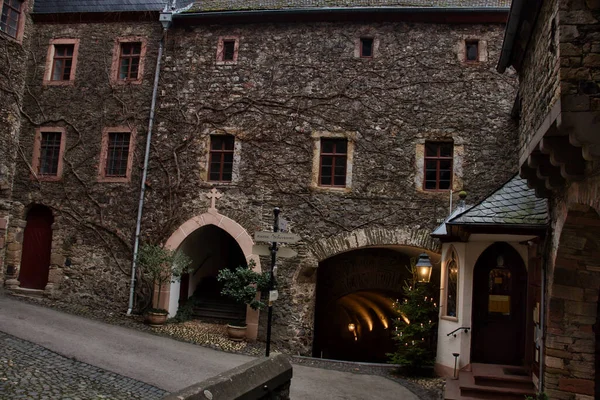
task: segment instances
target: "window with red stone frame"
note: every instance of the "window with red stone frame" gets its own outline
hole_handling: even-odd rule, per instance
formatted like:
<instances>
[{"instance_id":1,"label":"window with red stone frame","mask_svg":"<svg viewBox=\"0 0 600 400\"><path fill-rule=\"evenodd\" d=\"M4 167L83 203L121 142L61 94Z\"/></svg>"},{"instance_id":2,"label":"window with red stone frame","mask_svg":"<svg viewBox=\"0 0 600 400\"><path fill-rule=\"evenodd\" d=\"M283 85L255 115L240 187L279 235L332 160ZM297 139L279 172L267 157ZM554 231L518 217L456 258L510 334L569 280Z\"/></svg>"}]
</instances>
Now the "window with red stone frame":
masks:
<instances>
[{"instance_id":1,"label":"window with red stone frame","mask_svg":"<svg viewBox=\"0 0 600 400\"><path fill-rule=\"evenodd\" d=\"M130 150L131 132L108 132L108 139L106 161L105 172L104 177L112 177L123 178L127 177Z\"/></svg>"},{"instance_id":2,"label":"window with red stone frame","mask_svg":"<svg viewBox=\"0 0 600 400\"><path fill-rule=\"evenodd\" d=\"M71 72L73 65L74 48L74 44L54 44L54 53L52 65L51 80L54 81L69 81L71 78Z\"/></svg>"},{"instance_id":3,"label":"window with red stone frame","mask_svg":"<svg viewBox=\"0 0 600 400\"><path fill-rule=\"evenodd\" d=\"M222 182L232 182L233 169L234 149L235 140L234 136L228 135L211 135L210 140L209 169L209 181Z\"/></svg>"},{"instance_id":4,"label":"window with red stone frame","mask_svg":"<svg viewBox=\"0 0 600 400\"><path fill-rule=\"evenodd\" d=\"M142 42L124 42L120 44L120 51L118 77L119 80L139 80L139 71L142 48Z\"/></svg>"},{"instance_id":5,"label":"window with red stone frame","mask_svg":"<svg viewBox=\"0 0 600 400\"><path fill-rule=\"evenodd\" d=\"M320 149L319 186L338 187L346 187L346 182L347 158L348 141L344 138L321 138Z\"/></svg>"},{"instance_id":6,"label":"window with red stone frame","mask_svg":"<svg viewBox=\"0 0 600 400\"><path fill-rule=\"evenodd\" d=\"M20 20L22 17L22 12L24 1L22 0L4 0L2 7L2 11L0 19L0 31L1 31L16 39L18 35L20 27Z\"/></svg>"},{"instance_id":7,"label":"window with red stone frame","mask_svg":"<svg viewBox=\"0 0 600 400\"><path fill-rule=\"evenodd\" d=\"M61 152L62 132L56 131L45 132L43 130L40 134L40 147L38 169L38 176L43 177L55 177L59 175L59 167Z\"/></svg>"},{"instance_id":8,"label":"window with red stone frame","mask_svg":"<svg viewBox=\"0 0 600 400\"><path fill-rule=\"evenodd\" d=\"M453 142L425 142L425 153L424 166L425 170L424 179L424 190L449 190L452 184L453 166Z\"/></svg>"}]
</instances>

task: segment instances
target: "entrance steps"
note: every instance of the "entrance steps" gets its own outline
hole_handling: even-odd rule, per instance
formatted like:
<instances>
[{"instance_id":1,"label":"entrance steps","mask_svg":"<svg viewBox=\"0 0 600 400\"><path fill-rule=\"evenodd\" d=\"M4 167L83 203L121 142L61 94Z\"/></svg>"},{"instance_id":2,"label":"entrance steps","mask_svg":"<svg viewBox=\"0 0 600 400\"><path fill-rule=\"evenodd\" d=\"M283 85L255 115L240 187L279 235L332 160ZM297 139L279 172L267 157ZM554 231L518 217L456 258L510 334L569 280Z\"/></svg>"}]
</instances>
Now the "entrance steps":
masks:
<instances>
[{"instance_id":1,"label":"entrance steps","mask_svg":"<svg viewBox=\"0 0 600 400\"><path fill-rule=\"evenodd\" d=\"M43 298L46 296L46 292L43 290L35 289L31 289L18 287L16 288L10 289L11 294L18 297L34 298L35 299Z\"/></svg>"},{"instance_id":2,"label":"entrance steps","mask_svg":"<svg viewBox=\"0 0 600 400\"><path fill-rule=\"evenodd\" d=\"M222 322L232 322L245 321L246 315L246 306L237 304L221 298L202 298L193 309L193 316L195 319L206 320L214 320Z\"/></svg>"},{"instance_id":3,"label":"entrance steps","mask_svg":"<svg viewBox=\"0 0 600 400\"><path fill-rule=\"evenodd\" d=\"M458 380L447 379L444 399L449 400L471 400L480 399L503 400L522 400L527 396L532 396L536 393L529 372L524 367L489 364L471 364L472 371L460 371Z\"/></svg>"}]
</instances>

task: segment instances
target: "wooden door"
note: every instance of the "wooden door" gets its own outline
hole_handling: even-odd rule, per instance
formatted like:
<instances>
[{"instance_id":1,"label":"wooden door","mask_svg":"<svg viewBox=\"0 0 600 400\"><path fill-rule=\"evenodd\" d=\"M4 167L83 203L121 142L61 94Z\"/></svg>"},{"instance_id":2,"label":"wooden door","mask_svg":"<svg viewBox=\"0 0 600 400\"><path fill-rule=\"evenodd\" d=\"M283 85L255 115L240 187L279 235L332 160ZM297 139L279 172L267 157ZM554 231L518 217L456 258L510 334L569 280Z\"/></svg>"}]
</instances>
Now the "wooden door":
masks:
<instances>
[{"instance_id":1,"label":"wooden door","mask_svg":"<svg viewBox=\"0 0 600 400\"><path fill-rule=\"evenodd\" d=\"M519 254L509 245L505 243L496 243L488 248L480 257L475 266L473 284L473 300L471 362L513 365L523 365L525 350L525 312L527 304L527 275L524 263Z\"/></svg>"},{"instance_id":2,"label":"wooden door","mask_svg":"<svg viewBox=\"0 0 600 400\"><path fill-rule=\"evenodd\" d=\"M52 231L51 227L53 222L52 212L47 207L41 206L34 206L29 212L27 216L27 221L24 234L20 273L19 275L20 287L25 288L43 290L47 284L49 271L52 239Z\"/></svg>"}]
</instances>

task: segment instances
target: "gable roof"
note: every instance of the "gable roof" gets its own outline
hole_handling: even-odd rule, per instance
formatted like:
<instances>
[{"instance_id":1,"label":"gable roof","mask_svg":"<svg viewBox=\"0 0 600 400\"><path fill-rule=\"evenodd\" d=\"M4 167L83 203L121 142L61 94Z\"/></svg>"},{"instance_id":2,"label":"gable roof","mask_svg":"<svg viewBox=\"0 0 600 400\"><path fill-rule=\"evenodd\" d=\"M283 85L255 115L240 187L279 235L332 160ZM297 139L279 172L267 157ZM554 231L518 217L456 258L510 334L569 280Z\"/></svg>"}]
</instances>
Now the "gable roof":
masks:
<instances>
[{"instance_id":1,"label":"gable roof","mask_svg":"<svg viewBox=\"0 0 600 400\"><path fill-rule=\"evenodd\" d=\"M448 8L471 9L504 9L508 10L510 8L511 0L195 0L194 4L188 11L193 12L237 11L252 10L270 10L293 9L338 8L344 9L357 8L395 7L400 8Z\"/></svg>"},{"instance_id":2,"label":"gable roof","mask_svg":"<svg viewBox=\"0 0 600 400\"><path fill-rule=\"evenodd\" d=\"M549 221L547 200L536 197L534 189L530 189L527 185L527 181L519 177L515 176L486 198L476 205L468 207L463 205L464 201L460 202L458 206L445 221L432 232L432 236L444 240L469 237L464 235L469 232L486 233L486 229L497 230L501 228L512 233L535 230L539 231L545 229Z\"/></svg>"},{"instance_id":3,"label":"gable roof","mask_svg":"<svg viewBox=\"0 0 600 400\"><path fill-rule=\"evenodd\" d=\"M36 0L34 3L33 13L38 14L70 13L127 12L160 11L165 7L167 0Z\"/></svg>"},{"instance_id":4,"label":"gable roof","mask_svg":"<svg viewBox=\"0 0 600 400\"><path fill-rule=\"evenodd\" d=\"M517 176L515 176L483 201L451 219L447 223L451 225L537 225L544 226L548 221L547 200L536 197L534 189L530 189L527 185L527 181Z\"/></svg>"}]
</instances>

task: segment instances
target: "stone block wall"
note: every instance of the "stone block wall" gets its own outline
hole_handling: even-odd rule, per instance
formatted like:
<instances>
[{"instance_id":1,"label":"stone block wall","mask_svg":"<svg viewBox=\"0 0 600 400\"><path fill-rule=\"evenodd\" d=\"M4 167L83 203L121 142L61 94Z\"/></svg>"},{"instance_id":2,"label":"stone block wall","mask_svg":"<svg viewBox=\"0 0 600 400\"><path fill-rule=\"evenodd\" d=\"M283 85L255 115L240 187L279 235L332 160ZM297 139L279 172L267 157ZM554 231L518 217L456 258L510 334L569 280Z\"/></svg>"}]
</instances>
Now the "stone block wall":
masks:
<instances>
[{"instance_id":1,"label":"stone block wall","mask_svg":"<svg viewBox=\"0 0 600 400\"><path fill-rule=\"evenodd\" d=\"M560 97L560 84L559 73L560 65L559 54L560 48L558 26L559 0L543 1L536 25L528 44L528 50L523 61L523 65L519 73L519 94L520 100L517 106L520 110L519 133L519 158L528 155L531 141L547 115Z\"/></svg>"},{"instance_id":2,"label":"stone block wall","mask_svg":"<svg viewBox=\"0 0 600 400\"><path fill-rule=\"evenodd\" d=\"M7 223L10 219L12 190L15 171L15 163L19 153L19 137L22 117L21 110L23 106L26 77L26 71L27 53L32 36L33 25L29 13L33 6L33 1L28 1L23 14L25 21L21 40L16 40L0 31L0 47L5 60L0 66L0 228L4 219ZM6 260L5 261L7 247L6 232L7 226L0 229L0 281L4 276Z\"/></svg>"},{"instance_id":3,"label":"stone block wall","mask_svg":"<svg viewBox=\"0 0 600 400\"><path fill-rule=\"evenodd\" d=\"M314 320L315 269L324 257L360 247L399 245L422 247L436 253L437 247L427 235L448 212L449 193L422 191L415 178L419 173L419 151L426 140L454 140L457 180L475 204L516 173L516 128L509 117L516 86L515 75L500 76L494 69L503 34L502 24L352 23L315 22L303 24L273 24L213 25L171 30L167 35L150 165L141 240L163 243L186 221L205 212L210 205L205 193L214 185L224 195L217 203L218 212L240 224L250 234L271 228L273 206L280 206L292 232L300 235L303 242L293 246L299 257L281 261L278 266L279 299L275 311L273 338L275 345L308 355ZM23 123L12 214L6 239L12 249L10 264L18 269L26 211L32 203L48 205L55 215L50 293L56 298L82 304L125 310L142 161L160 27L156 20L36 25L27 74L29 88L24 107L31 120ZM343 190L312 187L317 133L347 133L353 143L352 184ZM98 182L102 128L129 125L137 130L132 176L129 183ZM35 128L45 126L65 127L67 138L62 179L52 182L33 180L30 173ZM148 37L143 83L139 85L112 85L110 69L116 37ZM44 86L43 79L48 46L52 39L79 39L77 74L73 86ZM209 134L229 133L236 137L236 180L228 185L206 182ZM239 39L237 63L216 63L219 37L234 37ZM479 39L486 50L479 62L465 64L463 55L465 39ZM373 59L355 57L355 42L362 36L375 37L378 43Z\"/></svg>"},{"instance_id":4,"label":"stone block wall","mask_svg":"<svg viewBox=\"0 0 600 400\"><path fill-rule=\"evenodd\" d=\"M139 194L139 188L158 46L162 29L152 16L145 16L152 21L110 21L72 24L36 23L34 27L27 73L28 92L24 100L24 110L30 118L21 125L20 157L17 161L17 173L14 181L12 215L8 233L8 242L14 249L10 262L18 276L23 233L27 211L32 204L42 204L51 208L54 215L52 254L48 292L57 298L78 303L123 309L128 295L131 254ZM131 181L120 183L102 182L98 179L103 128L123 126L136 130ZM54 182L36 178L31 174L35 131L41 127L59 127L65 129L66 142L62 178ZM140 37L147 41L142 82L138 84L116 84L111 78L111 68L117 38ZM57 39L78 39L79 43L75 78L71 85L44 85L49 44Z\"/></svg>"}]
</instances>

